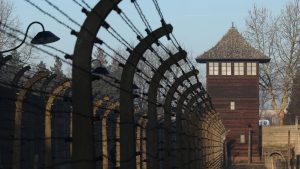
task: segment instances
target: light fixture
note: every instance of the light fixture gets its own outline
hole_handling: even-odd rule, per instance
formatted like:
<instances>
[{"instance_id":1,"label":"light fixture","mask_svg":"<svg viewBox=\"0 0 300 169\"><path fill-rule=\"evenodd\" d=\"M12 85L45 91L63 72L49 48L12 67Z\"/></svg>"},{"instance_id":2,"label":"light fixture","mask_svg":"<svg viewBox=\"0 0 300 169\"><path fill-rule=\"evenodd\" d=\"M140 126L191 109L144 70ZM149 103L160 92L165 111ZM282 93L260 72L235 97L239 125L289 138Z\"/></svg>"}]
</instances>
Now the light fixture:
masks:
<instances>
[{"instance_id":1,"label":"light fixture","mask_svg":"<svg viewBox=\"0 0 300 169\"><path fill-rule=\"evenodd\" d=\"M104 75L108 75L109 73L109 71L104 67L101 66L96 68L92 71L92 74Z\"/></svg>"},{"instance_id":2,"label":"light fixture","mask_svg":"<svg viewBox=\"0 0 300 169\"><path fill-rule=\"evenodd\" d=\"M15 50L24 44L25 40L26 40L29 29L33 24L38 24L42 26L43 31L38 33L32 40L31 43L34 44L46 44L55 42L59 40L60 38L55 35L51 32L49 31L45 31L43 24L39 22L36 21L29 24L26 30L25 36L21 43L17 46L13 48L8 50L0 51L1 54Z\"/></svg>"},{"instance_id":3,"label":"light fixture","mask_svg":"<svg viewBox=\"0 0 300 169\"><path fill-rule=\"evenodd\" d=\"M31 41L32 44L46 44L55 42L59 40L61 38L59 38L51 32L49 31L41 31L43 32L39 32Z\"/></svg>"},{"instance_id":4,"label":"light fixture","mask_svg":"<svg viewBox=\"0 0 300 169\"><path fill-rule=\"evenodd\" d=\"M135 84L133 84L133 90L139 89L139 87Z\"/></svg>"}]
</instances>

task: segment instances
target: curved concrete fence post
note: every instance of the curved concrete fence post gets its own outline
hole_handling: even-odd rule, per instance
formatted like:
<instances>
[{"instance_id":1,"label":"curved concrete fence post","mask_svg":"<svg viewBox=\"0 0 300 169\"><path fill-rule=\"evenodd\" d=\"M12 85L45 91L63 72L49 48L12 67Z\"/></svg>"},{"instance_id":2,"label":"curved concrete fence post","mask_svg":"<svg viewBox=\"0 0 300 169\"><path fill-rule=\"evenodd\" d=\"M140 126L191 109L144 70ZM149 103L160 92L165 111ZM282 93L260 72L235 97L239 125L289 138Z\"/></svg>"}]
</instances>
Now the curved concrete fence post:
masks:
<instances>
[{"instance_id":1,"label":"curved concrete fence post","mask_svg":"<svg viewBox=\"0 0 300 169\"><path fill-rule=\"evenodd\" d=\"M210 121L209 120L209 111L211 110L206 109L206 105L205 108L202 112L201 110L201 116L203 120L202 120L200 124L201 130L202 131L201 134L202 146L202 151L201 149L202 155L202 161L201 159L202 164L201 165L206 167L208 168L210 167L209 162L209 154L210 156L209 149L209 140L208 135L209 137L209 131L208 133L207 127ZM211 128L210 130L212 130Z\"/></svg>"},{"instance_id":2,"label":"curved concrete fence post","mask_svg":"<svg viewBox=\"0 0 300 169\"><path fill-rule=\"evenodd\" d=\"M93 116L96 117L97 110L104 104L102 103L109 101L110 98L107 96L105 96L101 99L96 100L93 106Z\"/></svg>"},{"instance_id":3,"label":"curved concrete fence post","mask_svg":"<svg viewBox=\"0 0 300 169\"><path fill-rule=\"evenodd\" d=\"M203 108L201 107L199 107L199 103L192 105L191 111L194 111L196 113L197 119L198 120L196 124L197 130L195 131L195 135L197 138L195 144L196 148L197 147L196 151L194 155L196 161L195 162L193 166L195 168L201 168L201 163L202 159L201 154L201 141L202 143L201 134L201 125L200 125L203 120L201 114L203 112ZM200 103L201 105L201 102Z\"/></svg>"},{"instance_id":4,"label":"curved concrete fence post","mask_svg":"<svg viewBox=\"0 0 300 169\"><path fill-rule=\"evenodd\" d=\"M47 77L41 86L40 91L45 92L43 93L42 93L44 97L45 97L47 93L47 89L52 80L54 80L55 79L57 75L55 74L51 74L51 75Z\"/></svg>"},{"instance_id":5,"label":"curved concrete fence post","mask_svg":"<svg viewBox=\"0 0 300 169\"><path fill-rule=\"evenodd\" d=\"M14 75L13 79L10 83L13 88L12 93L15 94L10 97L11 101L9 106L13 107L12 108L12 111L14 111L16 106L15 103L16 98L17 98L19 83L22 77L25 73L25 72L30 70L32 68L29 66L24 66ZM12 159L13 152L12 151L13 147L11 143L10 144L9 149L11 152L11 154L9 154L11 161L7 162L8 166L12 166L13 165L12 162L13 162ZM15 118L13 113L11 116L12 120L13 119ZM12 121L11 123L12 127L14 125L14 121ZM15 131L10 131L10 134L13 135L13 132Z\"/></svg>"},{"instance_id":6,"label":"curved concrete fence post","mask_svg":"<svg viewBox=\"0 0 300 169\"><path fill-rule=\"evenodd\" d=\"M172 115L172 102L174 99L174 95L176 91L177 91L179 86L183 85L183 82L193 76L198 74L199 73L198 70L194 69L184 74L178 78L177 78L168 91L166 98L164 102L164 127L165 141L165 145L164 164L164 168L168 169L167 167L171 166L172 168L176 167L173 165L172 167L171 164L173 160L174 162L175 157L173 156L172 149L172 123L171 119Z\"/></svg>"},{"instance_id":7,"label":"curved concrete fence post","mask_svg":"<svg viewBox=\"0 0 300 169\"><path fill-rule=\"evenodd\" d=\"M66 113L70 113L67 116L67 122L69 126L69 128L67 130L67 135L68 141L67 139L68 145L66 148L67 151L66 154L67 159L71 160L72 154L72 104L71 106L72 100L71 98L72 90L71 88L67 88L64 92L63 96L64 100L70 107L68 108L68 112ZM68 164L68 166L71 166L71 164Z\"/></svg>"},{"instance_id":8,"label":"curved concrete fence post","mask_svg":"<svg viewBox=\"0 0 300 169\"><path fill-rule=\"evenodd\" d=\"M185 151L188 152L183 156L188 156L186 157L190 160L189 163L190 168L195 168L196 159L195 152L196 151L198 147L196 147L196 138L197 140L195 133L199 130L196 126L199 119L198 120L197 112L193 112L195 111L192 109L194 103L198 101L199 97L200 96L196 95L189 100L185 108L184 109L184 114L187 119L188 123L192 123L186 127L186 128L189 133L190 137L187 138L188 142L188 147L187 147L189 151Z\"/></svg>"},{"instance_id":9,"label":"curved concrete fence post","mask_svg":"<svg viewBox=\"0 0 300 169\"><path fill-rule=\"evenodd\" d=\"M11 84L17 87L18 83L23 75L24 75L25 72L30 70L32 68L30 66L26 66L22 68L21 68L15 75L12 81L11 80Z\"/></svg>"},{"instance_id":10,"label":"curved concrete fence post","mask_svg":"<svg viewBox=\"0 0 300 169\"><path fill-rule=\"evenodd\" d=\"M199 122L199 126L201 130L200 130L199 134L201 139L200 148L199 156L201 157L200 162L199 160L199 165L202 167L207 167L206 158L207 151L206 150L206 145L207 141L206 136L206 132L204 126L206 124L207 124L206 120L207 114L206 116L207 110L205 108L204 102L201 106L200 108L199 105L196 105L195 108L200 114L201 121Z\"/></svg>"},{"instance_id":11,"label":"curved concrete fence post","mask_svg":"<svg viewBox=\"0 0 300 169\"><path fill-rule=\"evenodd\" d=\"M57 97L58 96L62 94L62 92L69 88L71 88L71 81L67 81L63 83L55 88L51 93L46 103L45 115L44 118L45 126L44 130L45 138L45 167L48 168L52 166L52 112L52 107Z\"/></svg>"},{"instance_id":12,"label":"curved concrete fence post","mask_svg":"<svg viewBox=\"0 0 300 169\"><path fill-rule=\"evenodd\" d=\"M102 126L101 114L99 113L98 115L97 111L102 108L103 104L110 100L111 99L107 96L103 96L101 99L97 99L94 103L93 107L94 127L95 145L96 146L95 151L95 155L97 159L101 159L102 155L102 140L100 135L102 134L101 126ZM96 164L96 168L102 168L102 161L104 160L97 160Z\"/></svg>"},{"instance_id":13,"label":"curved concrete fence post","mask_svg":"<svg viewBox=\"0 0 300 169\"><path fill-rule=\"evenodd\" d=\"M136 137L138 141L139 139L140 145L139 151L140 149L139 157L140 155L139 167L136 168L141 169L147 169L147 158L146 153L147 155L146 142L146 135L147 129L146 131L147 123L148 119L147 121L146 115L142 115L139 119L138 122L140 130L140 135Z\"/></svg>"},{"instance_id":14,"label":"curved concrete fence post","mask_svg":"<svg viewBox=\"0 0 300 169\"><path fill-rule=\"evenodd\" d=\"M148 93L148 111L147 115L148 119L147 130L147 141L151 143L152 144L147 144L147 152L148 158L147 158L150 163L153 163L153 167L155 168L159 168L159 162L158 141L158 124L157 115L158 117L157 110L157 99L158 89L161 81L166 71L171 69L171 66L176 64L177 63L181 60L186 58L188 54L184 51L179 51L179 52L170 57L161 63L161 64L156 71L151 79L149 86ZM166 146L168 145L163 145Z\"/></svg>"},{"instance_id":15,"label":"curved concrete fence post","mask_svg":"<svg viewBox=\"0 0 300 169\"><path fill-rule=\"evenodd\" d=\"M142 135L143 130L140 123L140 118L142 117L138 117L136 116L135 120L137 117L136 124L136 169L140 169L141 168L142 158L142 147L141 149L142 143L141 141Z\"/></svg>"},{"instance_id":16,"label":"curved concrete fence post","mask_svg":"<svg viewBox=\"0 0 300 169\"><path fill-rule=\"evenodd\" d=\"M201 160L199 161L199 165L202 166L206 165L205 161L206 155L205 145L207 140L205 137L205 131L204 126L207 122L205 121L207 120L206 117L207 110L204 108L205 106L204 104L200 105L200 108L197 104L195 108L196 109L199 111L201 120L199 124L199 126L201 129L201 131L199 133L201 140L200 144L199 145L201 148L199 152L200 153L199 155L201 156Z\"/></svg>"},{"instance_id":17,"label":"curved concrete fence post","mask_svg":"<svg viewBox=\"0 0 300 169\"><path fill-rule=\"evenodd\" d=\"M47 98L50 94L49 95L47 89L51 82L51 81L55 79L57 75L55 74L51 74L44 80L40 88L41 94L41 102L43 107L46 107L46 96ZM39 140L39 143L38 143L40 147L44 147L43 148L41 148L38 154L35 154L35 158L40 159L41 161L45 159L45 151L47 151L46 149L42 149L45 148L45 140ZM40 136L44 136L44 128L43 128L46 125L44 124L45 120L44 121L45 117L42 113L38 115L39 117L39 125L44 126L42 127L39 127L39 133L42 135ZM38 160L36 160L36 162L35 166L38 167ZM42 162L43 165L46 163L44 162Z\"/></svg>"},{"instance_id":18,"label":"curved concrete fence post","mask_svg":"<svg viewBox=\"0 0 300 169\"><path fill-rule=\"evenodd\" d=\"M38 72L32 77L26 81L22 88L17 91L17 96L15 104L16 105L15 116L14 138L13 145L13 169L20 169L21 167L21 147L22 147L21 143L22 115L23 102L28 92L32 87L33 85L42 79L46 78L48 76L48 72L43 71L39 71L41 72Z\"/></svg>"},{"instance_id":19,"label":"curved concrete fence post","mask_svg":"<svg viewBox=\"0 0 300 169\"><path fill-rule=\"evenodd\" d=\"M29 66L24 66L26 67L22 67L15 75L12 81L11 80L11 85L15 87L16 98L17 97L18 95L18 91L17 93L18 89L18 84L22 77L25 73L25 72L30 70L32 68ZM17 99L15 98L12 100L16 100Z\"/></svg>"},{"instance_id":20,"label":"curved concrete fence post","mask_svg":"<svg viewBox=\"0 0 300 169\"><path fill-rule=\"evenodd\" d=\"M118 111L116 119L116 164L115 168L120 168L120 164L121 166L120 161L121 157L120 156L120 114Z\"/></svg>"},{"instance_id":21,"label":"curved concrete fence post","mask_svg":"<svg viewBox=\"0 0 300 169\"><path fill-rule=\"evenodd\" d=\"M136 67L138 63L143 56L146 51L151 48L151 45L158 41L161 37L165 36L171 33L173 29L171 25L163 25L163 26L152 32L146 37L140 41L140 42L133 50L127 60L123 69L121 78L120 89L121 87L120 96L120 130L121 138L120 142L121 146L121 169L136 169L136 151L135 149L136 145L135 134L134 111L133 81ZM158 168L158 166L152 166L156 162L150 157L148 157L148 168L151 169Z\"/></svg>"},{"instance_id":22,"label":"curved concrete fence post","mask_svg":"<svg viewBox=\"0 0 300 169\"><path fill-rule=\"evenodd\" d=\"M193 113L190 111L190 108L185 105L184 105L183 109L181 113L182 124L182 133L185 135L181 135L183 141L184 138L184 142L182 142L183 147L182 150L183 159L181 160L185 163L184 164L183 168L191 168L191 167L193 163L192 154L195 149L193 146L193 141L194 137L193 133L195 125L195 121L196 119L192 117ZM186 101L191 102L189 101L196 97L198 96L191 96L191 97L186 99ZM187 107L189 109L189 111L186 111Z\"/></svg>"},{"instance_id":23,"label":"curved concrete fence post","mask_svg":"<svg viewBox=\"0 0 300 169\"><path fill-rule=\"evenodd\" d=\"M192 97L185 108L185 114L190 114L192 115L190 119L189 120L194 122L192 126L193 137L192 142L188 145L192 146L189 149L193 151L188 154L191 157L189 157L192 161L191 167L194 168L198 168L202 166L198 163L201 159L199 158L200 154L199 152L200 148L199 143L200 139L199 134L201 131L199 124L202 120L200 114L201 113L199 110L195 109L195 105L193 104L197 103L196 106L199 104L203 103L202 99L199 95L195 95L197 96ZM201 100L199 103L199 99Z\"/></svg>"},{"instance_id":24,"label":"curved concrete fence post","mask_svg":"<svg viewBox=\"0 0 300 169\"><path fill-rule=\"evenodd\" d=\"M72 158L73 162L72 167L74 169L94 169L96 164L95 161L95 146L93 138L93 127L92 118L85 118L88 117L93 117L93 111L92 109L93 105L92 101L91 70L91 61L93 48L99 29L105 24L105 20L110 13L118 4L122 0L100 0L95 6L92 11L87 14L87 17L82 26L80 31L75 45L73 57L72 76L73 81L72 82L73 120L73 153Z\"/></svg>"},{"instance_id":25,"label":"curved concrete fence post","mask_svg":"<svg viewBox=\"0 0 300 169\"><path fill-rule=\"evenodd\" d=\"M101 131L102 137L102 169L110 168L109 167L110 155L108 149L108 143L109 145L108 138L109 140L107 132L108 130L108 125L107 120L109 113L110 113L118 107L119 107L119 102L114 102L105 110L102 116L102 133Z\"/></svg>"},{"instance_id":26,"label":"curved concrete fence post","mask_svg":"<svg viewBox=\"0 0 300 169\"><path fill-rule=\"evenodd\" d=\"M183 159L187 158L182 155L184 155L182 149L183 140L182 137L183 133L182 122L181 117L182 119L182 110L184 106L184 102L188 99L188 96L201 87L197 82L196 84L195 84L191 86L182 93L184 94L181 95L176 108L176 147L177 152L176 157L177 167L175 168L186 168L186 163L185 165ZM186 148L185 145L183 148Z\"/></svg>"}]
</instances>

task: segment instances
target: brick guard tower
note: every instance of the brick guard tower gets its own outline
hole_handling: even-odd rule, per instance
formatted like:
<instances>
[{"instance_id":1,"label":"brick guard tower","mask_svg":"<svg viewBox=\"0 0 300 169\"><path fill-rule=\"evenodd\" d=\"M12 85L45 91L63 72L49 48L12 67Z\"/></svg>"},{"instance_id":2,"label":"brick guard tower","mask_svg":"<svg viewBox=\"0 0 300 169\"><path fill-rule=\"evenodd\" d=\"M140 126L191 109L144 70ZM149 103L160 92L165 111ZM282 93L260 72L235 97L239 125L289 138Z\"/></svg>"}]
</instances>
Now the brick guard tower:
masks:
<instances>
[{"instance_id":1,"label":"brick guard tower","mask_svg":"<svg viewBox=\"0 0 300 169\"><path fill-rule=\"evenodd\" d=\"M229 132L226 139L228 150L228 158L232 163L258 162L260 158L259 147L259 129L258 125L259 119L259 63L267 63L271 60L262 53L250 46L233 25L219 42L212 48L198 57L196 58L197 62L206 64L207 72L207 90L212 98L213 103L216 109L220 114L226 128Z\"/></svg>"}]
</instances>

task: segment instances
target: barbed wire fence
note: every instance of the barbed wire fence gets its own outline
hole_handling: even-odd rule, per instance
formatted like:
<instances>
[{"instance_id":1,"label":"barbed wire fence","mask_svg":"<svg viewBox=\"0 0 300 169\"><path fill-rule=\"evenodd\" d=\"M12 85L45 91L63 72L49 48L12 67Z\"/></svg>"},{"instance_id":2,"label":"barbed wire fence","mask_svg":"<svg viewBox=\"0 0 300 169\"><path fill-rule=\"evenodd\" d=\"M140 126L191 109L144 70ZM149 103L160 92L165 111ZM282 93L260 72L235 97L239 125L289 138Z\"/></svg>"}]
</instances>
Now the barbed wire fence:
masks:
<instances>
[{"instance_id":1,"label":"barbed wire fence","mask_svg":"<svg viewBox=\"0 0 300 169\"><path fill-rule=\"evenodd\" d=\"M41 87L50 76L52 72L36 72L29 69L22 69L3 61L5 57L1 57L1 73L0 84L2 92L0 108L1 114L1 143L0 166L4 168L57 168L61 167L70 168L120 168L124 169L133 168L145 169L149 168L222 168L224 152L225 129L218 114L214 109L209 96L199 80L196 69L172 32L173 26L167 24L157 1L152 0L161 22L161 28L153 29L143 10L139 1L135 0L131 2L145 27L144 34L140 31L133 20L119 6L120 0L101 0L93 7L83 0L71 0L74 4L78 5L86 16L85 22L81 24L49 0L43 0L77 28L74 28L56 16L47 11L30 0L24 0L34 8L70 31L77 39L73 54L69 54L60 49L47 45L41 47L32 46L37 50L48 56L59 59L66 64L72 66L72 78L64 81L54 79L48 87ZM117 62L122 73L120 78L110 75L98 75L93 72L91 66L92 54L94 49L101 49L108 57ZM114 10L135 35L139 43L134 46L120 34L118 30L105 19ZM116 95L106 96L101 93L91 93L98 80L117 91ZM104 31L120 45L128 52L123 54L110 44L111 40L105 40L99 37L99 29ZM17 40L22 41L18 37L1 28L0 31ZM137 86L133 80L138 77L143 81L143 86ZM21 31L7 26L5 28L20 34L25 34ZM148 51L155 60L145 56ZM37 65L29 63L23 63L33 68ZM166 73L170 73L171 77L166 77ZM171 42L169 46L164 42ZM12 78L18 74L18 78ZM140 104L145 105L141 109Z\"/></svg>"}]
</instances>

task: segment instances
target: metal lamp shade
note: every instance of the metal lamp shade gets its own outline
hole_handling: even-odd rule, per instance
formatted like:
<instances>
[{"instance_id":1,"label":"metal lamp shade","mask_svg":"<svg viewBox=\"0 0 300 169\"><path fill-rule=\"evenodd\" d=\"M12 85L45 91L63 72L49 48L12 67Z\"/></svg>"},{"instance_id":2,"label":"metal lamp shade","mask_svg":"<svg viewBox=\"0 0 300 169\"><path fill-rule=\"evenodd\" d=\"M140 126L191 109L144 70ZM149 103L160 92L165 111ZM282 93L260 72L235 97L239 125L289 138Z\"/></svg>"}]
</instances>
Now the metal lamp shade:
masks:
<instances>
[{"instance_id":1,"label":"metal lamp shade","mask_svg":"<svg viewBox=\"0 0 300 169\"><path fill-rule=\"evenodd\" d=\"M39 32L32 40L31 43L34 44L46 44L58 41L60 38L53 34L52 32L48 31L41 31L43 32Z\"/></svg>"},{"instance_id":2,"label":"metal lamp shade","mask_svg":"<svg viewBox=\"0 0 300 169\"><path fill-rule=\"evenodd\" d=\"M133 84L133 90L136 90L140 88L135 84Z\"/></svg>"},{"instance_id":3,"label":"metal lamp shade","mask_svg":"<svg viewBox=\"0 0 300 169\"><path fill-rule=\"evenodd\" d=\"M101 66L96 68L91 72L94 74L107 75L109 74L108 70L104 67Z\"/></svg>"}]
</instances>

